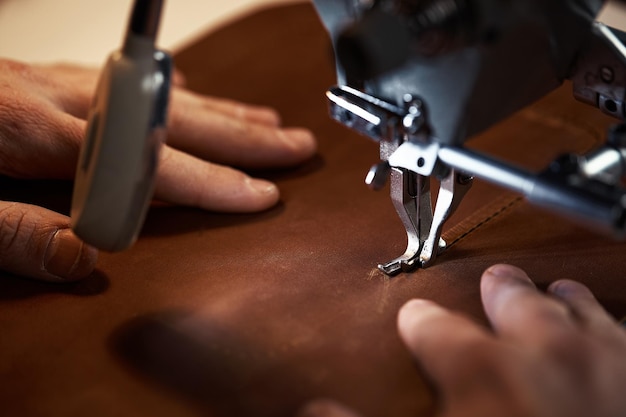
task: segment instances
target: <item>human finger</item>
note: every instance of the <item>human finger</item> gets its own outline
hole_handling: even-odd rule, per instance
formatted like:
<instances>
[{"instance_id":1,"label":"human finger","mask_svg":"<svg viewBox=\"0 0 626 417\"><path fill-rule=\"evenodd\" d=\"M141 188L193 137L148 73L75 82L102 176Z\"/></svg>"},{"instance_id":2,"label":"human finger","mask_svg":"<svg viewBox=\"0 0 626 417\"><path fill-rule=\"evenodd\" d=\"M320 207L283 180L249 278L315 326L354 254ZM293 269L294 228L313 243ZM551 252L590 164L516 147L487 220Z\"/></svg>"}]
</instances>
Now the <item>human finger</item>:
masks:
<instances>
[{"instance_id":1,"label":"human finger","mask_svg":"<svg viewBox=\"0 0 626 417\"><path fill-rule=\"evenodd\" d=\"M17 100L3 101L0 105L0 174L16 178L44 178L67 179L74 177L80 147L83 139L86 122L71 115L58 110L49 102L37 100Z\"/></svg>"},{"instance_id":2,"label":"human finger","mask_svg":"<svg viewBox=\"0 0 626 417\"><path fill-rule=\"evenodd\" d=\"M281 119L277 111L269 107L246 104L233 100L201 95L182 88L175 88L172 92L171 97L173 118L181 117L176 113L181 112L185 113L190 112L210 112L215 111L241 120L278 127L281 123Z\"/></svg>"},{"instance_id":3,"label":"human finger","mask_svg":"<svg viewBox=\"0 0 626 417\"><path fill-rule=\"evenodd\" d=\"M281 122L280 116L276 110L266 106L251 105L229 99L212 97L198 94L182 88L177 88L172 91L172 105L174 109L179 109L183 112L192 111L215 111L223 113L225 115L252 122L274 126L279 126Z\"/></svg>"},{"instance_id":4,"label":"human finger","mask_svg":"<svg viewBox=\"0 0 626 417\"><path fill-rule=\"evenodd\" d=\"M175 204L191 206L214 211L237 212L254 212L263 210L273 206L278 202L279 196L278 188L272 183L261 179L256 179L232 168L219 165L205 161L165 145L162 150L155 192L155 198Z\"/></svg>"},{"instance_id":5,"label":"human finger","mask_svg":"<svg viewBox=\"0 0 626 417\"><path fill-rule=\"evenodd\" d=\"M63 282L74 281L85 277L92 273L96 264L98 253L96 249L85 244L71 232L69 218L58 213L36 206L19 203L7 202L0 202L0 269L22 276L53 282Z\"/></svg>"},{"instance_id":6,"label":"human finger","mask_svg":"<svg viewBox=\"0 0 626 417\"><path fill-rule=\"evenodd\" d=\"M360 417L360 415L333 400L323 399L316 400L307 404L297 413L296 417Z\"/></svg>"},{"instance_id":7,"label":"human finger","mask_svg":"<svg viewBox=\"0 0 626 417\"><path fill-rule=\"evenodd\" d=\"M499 363L500 353L500 345L488 332L466 317L447 310L428 300L411 300L401 308L398 317L398 330L403 341L426 372L443 391L457 394L464 393L469 389L479 388L483 384L494 378L498 371L491 365Z\"/></svg>"},{"instance_id":8,"label":"human finger","mask_svg":"<svg viewBox=\"0 0 626 417\"><path fill-rule=\"evenodd\" d=\"M575 325L572 314L567 305L553 298L539 292L525 272L520 269L510 265L501 264L492 266L484 272L481 281L481 292L483 304L487 315L496 332L501 336L518 342L523 345L543 345L562 340L567 340L564 336L572 334L575 329Z\"/></svg>"},{"instance_id":9,"label":"human finger","mask_svg":"<svg viewBox=\"0 0 626 417\"><path fill-rule=\"evenodd\" d=\"M45 88L45 94L62 109L67 112L76 117L86 119L89 111L101 72L101 68L93 67L80 66L72 64L61 63L52 65L32 66L31 72L41 72L37 78L37 83ZM175 87L184 87L186 83L185 75L180 71L175 68L172 73L172 85Z\"/></svg>"},{"instance_id":10,"label":"human finger","mask_svg":"<svg viewBox=\"0 0 626 417\"><path fill-rule=\"evenodd\" d=\"M272 118L272 116L260 116L265 111L249 111L247 116L236 115L208 109L205 105L195 105L174 100L169 116L168 143L174 147L203 159L218 163L252 169L276 168L293 166L306 160L314 154L317 146L314 136L310 131L300 128L280 128L273 123L250 120L254 113L256 118Z\"/></svg>"},{"instance_id":11,"label":"human finger","mask_svg":"<svg viewBox=\"0 0 626 417\"><path fill-rule=\"evenodd\" d=\"M548 292L561 300L568 305L570 309L582 324L593 331L601 332L608 327L615 327L615 320L611 318L589 289L583 284L570 280L560 280L551 284L548 288Z\"/></svg>"},{"instance_id":12,"label":"human finger","mask_svg":"<svg viewBox=\"0 0 626 417\"><path fill-rule=\"evenodd\" d=\"M64 63L49 65L36 65L31 68L31 73L38 76L35 78L31 76L31 80L35 81L40 88L40 93L44 94L62 110L77 118L86 119L89 111L96 88L100 72L100 68L82 66Z\"/></svg>"}]
</instances>

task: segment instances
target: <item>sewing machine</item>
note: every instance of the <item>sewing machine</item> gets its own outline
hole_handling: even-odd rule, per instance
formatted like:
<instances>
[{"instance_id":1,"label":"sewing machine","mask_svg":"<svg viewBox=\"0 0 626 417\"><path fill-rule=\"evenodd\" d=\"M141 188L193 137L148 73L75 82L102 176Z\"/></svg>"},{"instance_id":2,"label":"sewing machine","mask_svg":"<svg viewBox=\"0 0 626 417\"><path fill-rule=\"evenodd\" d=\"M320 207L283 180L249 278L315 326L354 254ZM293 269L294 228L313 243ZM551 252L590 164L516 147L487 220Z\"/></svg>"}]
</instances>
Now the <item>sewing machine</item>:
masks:
<instances>
[{"instance_id":1,"label":"sewing machine","mask_svg":"<svg viewBox=\"0 0 626 417\"><path fill-rule=\"evenodd\" d=\"M566 155L550 164L543 172L535 173L465 148L464 141L550 92L568 79L572 82L574 97L622 120L625 116L626 78L626 34L594 21L604 1L600 0L313 0L319 14L331 37L336 54L338 85L327 92L332 118L380 143L380 162L372 166L365 183L378 190L390 181L391 198L408 236L406 253L378 267L389 275L431 265L446 245L441 238L442 228L471 186L475 176L521 193L534 203L584 221L616 237L622 237L626 228L626 194L622 184L626 171L626 125L618 125L608 133L606 145L585 155ZM103 72L89 120L88 132L77 171L72 212L73 230L87 242L102 249L116 251L129 247L137 237L151 199L160 144L164 139L171 59L154 45L163 0L135 0L123 48L113 54ZM431 194L431 181L440 183L436 201Z\"/></svg>"},{"instance_id":2,"label":"sewing machine","mask_svg":"<svg viewBox=\"0 0 626 417\"><path fill-rule=\"evenodd\" d=\"M318 12L331 37L336 56L338 84L327 92L332 117L346 126L380 143L380 161L367 173L366 182L372 189L380 189L389 181L393 204L406 230L408 243L404 254L378 267L389 275L431 265L446 244L441 238L442 227L470 188L475 176L523 194L533 203L574 218L619 238L624 236L626 225L626 195L622 180L626 173L626 125L618 125L608 133L606 145L585 155L564 155L541 172L535 173L465 148L463 144L469 138L547 94L567 80L571 80L575 98L619 119L625 117L626 75L626 34L594 21L603 4L600 0L313 0ZM440 183L436 203L431 193L431 179Z\"/></svg>"}]
</instances>

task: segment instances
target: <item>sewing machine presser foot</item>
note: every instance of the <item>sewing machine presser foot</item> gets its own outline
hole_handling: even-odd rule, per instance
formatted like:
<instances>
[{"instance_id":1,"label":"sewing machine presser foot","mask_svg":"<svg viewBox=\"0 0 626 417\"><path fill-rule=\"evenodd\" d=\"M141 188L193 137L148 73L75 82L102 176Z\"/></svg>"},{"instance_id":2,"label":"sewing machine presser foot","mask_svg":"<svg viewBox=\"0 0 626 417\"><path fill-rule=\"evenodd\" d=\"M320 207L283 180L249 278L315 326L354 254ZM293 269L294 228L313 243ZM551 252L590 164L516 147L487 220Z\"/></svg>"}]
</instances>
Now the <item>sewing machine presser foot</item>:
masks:
<instances>
[{"instance_id":1,"label":"sewing machine presser foot","mask_svg":"<svg viewBox=\"0 0 626 417\"><path fill-rule=\"evenodd\" d=\"M443 225L453 213L472 184L472 178L459 173L452 169L440 181L438 196L433 210L431 190L431 178L403 168L391 167L390 172L390 194L394 206L407 234L407 246L404 254L388 262L377 265L380 270L389 275L395 275L401 272L408 272L418 268L424 268L430 266L434 261L437 255L446 248L446 242L441 237Z\"/></svg>"}]
</instances>

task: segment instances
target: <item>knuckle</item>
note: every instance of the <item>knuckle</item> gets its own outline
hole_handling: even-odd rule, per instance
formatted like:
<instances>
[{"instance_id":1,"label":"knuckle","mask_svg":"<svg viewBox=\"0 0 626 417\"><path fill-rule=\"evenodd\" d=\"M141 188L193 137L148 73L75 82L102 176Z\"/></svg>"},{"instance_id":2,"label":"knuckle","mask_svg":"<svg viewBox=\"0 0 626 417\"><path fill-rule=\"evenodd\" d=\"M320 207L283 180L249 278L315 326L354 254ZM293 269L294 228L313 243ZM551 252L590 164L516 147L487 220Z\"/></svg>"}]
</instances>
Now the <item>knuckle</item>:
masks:
<instances>
[{"instance_id":1,"label":"knuckle","mask_svg":"<svg viewBox=\"0 0 626 417\"><path fill-rule=\"evenodd\" d=\"M4 74L15 74L20 76L24 78L32 78L34 71L33 67L25 63L8 59L0 59L0 72Z\"/></svg>"},{"instance_id":2,"label":"knuckle","mask_svg":"<svg viewBox=\"0 0 626 417\"><path fill-rule=\"evenodd\" d=\"M44 268L45 253L54 234L60 227L69 227L69 221L65 217L36 206L13 202L0 202L0 268L22 275L27 275L33 277L45 277Z\"/></svg>"},{"instance_id":3,"label":"knuckle","mask_svg":"<svg viewBox=\"0 0 626 417\"><path fill-rule=\"evenodd\" d=\"M9 261L11 257L20 252L26 252L35 232L35 223L28 221L28 214L26 210L19 207L18 203L9 203L0 210L0 259L3 264Z\"/></svg>"},{"instance_id":4,"label":"knuckle","mask_svg":"<svg viewBox=\"0 0 626 417\"><path fill-rule=\"evenodd\" d=\"M21 177L28 176L28 172L35 167L23 158L33 157L30 151L33 140L40 136L46 119L41 113L41 109L27 98L20 98L10 99L12 92L1 89L0 94L0 173L14 177Z\"/></svg>"},{"instance_id":5,"label":"knuckle","mask_svg":"<svg viewBox=\"0 0 626 417\"><path fill-rule=\"evenodd\" d=\"M54 139L59 145L59 146L64 148L64 151L71 155L72 160L77 158L83 139L85 127L79 120L68 117L66 118L52 120L49 127L56 134Z\"/></svg>"},{"instance_id":6,"label":"knuckle","mask_svg":"<svg viewBox=\"0 0 626 417\"><path fill-rule=\"evenodd\" d=\"M84 131L84 121L67 116L54 101L54 97L49 94L58 90L57 77L51 77L46 70L12 60L0 59L0 174L18 178L32 178L47 175L66 177L70 174L67 169L61 169L50 160L50 156L71 161L77 158ZM53 168L53 172L48 171Z\"/></svg>"},{"instance_id":7,"label":"knuckle","mask_svg":"<svg viewBox=\"0 0 626 417\"><path fill-rule=\"evenodd\" d=\"M33 178L49 175L60 177L65 177L70 173L62 172L47 172L50 168L61 169L73 169L74 164L53 165L50 156L72 162L77 159L84 132L84 126L80 120L64 116L51 110L47 103L27 98L8 100L7 92L0 89L0 173L15 178Z\"/></svg>"}]
</instances>

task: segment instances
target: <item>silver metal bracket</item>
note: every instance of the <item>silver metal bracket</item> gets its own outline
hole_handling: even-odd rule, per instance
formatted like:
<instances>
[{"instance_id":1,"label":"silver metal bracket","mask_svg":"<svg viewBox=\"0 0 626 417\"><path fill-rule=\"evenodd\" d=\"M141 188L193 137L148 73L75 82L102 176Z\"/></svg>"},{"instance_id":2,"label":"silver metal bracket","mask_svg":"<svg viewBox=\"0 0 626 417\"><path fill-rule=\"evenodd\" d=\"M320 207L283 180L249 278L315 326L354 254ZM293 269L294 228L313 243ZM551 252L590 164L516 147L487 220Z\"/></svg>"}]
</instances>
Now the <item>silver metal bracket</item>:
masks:
<instances>
[{"instance_id":1,"label":"silver metal bracket","mask_svg":"<svg viewBox=\"0 0 626 417\"><path fill-rule=\"evenodd\" d=\"M439 144L430 135L423 103L409 94L404 96L404 107L397 106L370 96L349 87L336 87L327 93L331 106L331 113L335 119L380 143L381 162L373 166L366 177L366 183L373 189L381 189L390 177L390 197L407 234L407 246L404 254L386 263L378 265L379 269L389 275L431 265L438 254L446 245L441 236L443 226L471 186L472 178L438 164ZM434 210L431 192L431 178L440 178L440 188Z\"/></svg>"},{"instance_id":2,"label":"silver metal bracket","mask_svg":"<svg viewBox=\"0 0 626 417\"><path fill-rule=\"evenodd\" d=\"M389 177L391 198L407 234L407 248L401 256L378 266L382 271L391 275L421 267L429 267L446 245L441 238L442 228L471 186L473 176L481 178L524 195L533 203L559 213L566 214L592 224L595 230L601 230L621 239L626 235L626 191L622 185L626 176L626 124L619 125L610 131L607 145L594 150L586 155L567 155L556 160L544 172L534 173L462 147L442 145L431 135L423 103L408 94L405 98L405 107L396 106L348 87L333 88L327 93L331 104L331 114L339 121L379 142L381 162L372 167L365 181L372 189L382 189ZM439 190L435 205L431 193L431 183L434 179L440 182Z\"/></svg>"},{"instance_id":3,"label":"silver metal bracket","mask_svg":"<svg viewBox=\"0 0 626 417\"><path fill-rule=\"evenodd\" d=\"M390 186L392 202L406 230L407 236L407 247L404 254L386 263L377 265L379 269L389 275L394 275L402 271L407 272L419 267L424 268L432 264L439 253L445 249L446 243L441 237L443 225L454 211L472 184L472 178L458 173L454 170L450 170L448 175L441 181L437 201L433 212L432 203L430 177L417 174L404 168L392 167L391 172L391 182Z\"/></svg>"}]
</instances>

